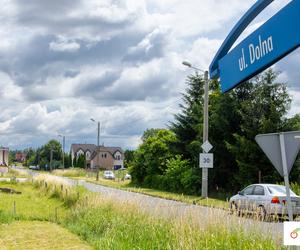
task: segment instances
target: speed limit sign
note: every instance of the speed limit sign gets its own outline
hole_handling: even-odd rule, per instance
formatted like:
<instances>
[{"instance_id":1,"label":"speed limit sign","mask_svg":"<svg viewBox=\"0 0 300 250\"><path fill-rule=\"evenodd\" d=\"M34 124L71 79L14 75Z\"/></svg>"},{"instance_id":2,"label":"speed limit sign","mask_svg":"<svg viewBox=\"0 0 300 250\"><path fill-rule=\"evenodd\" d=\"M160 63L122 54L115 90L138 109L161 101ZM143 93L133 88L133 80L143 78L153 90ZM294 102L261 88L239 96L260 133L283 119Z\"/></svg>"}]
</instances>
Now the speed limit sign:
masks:
<instances>
[{"instance_id":1,"label":"speed limit sign","mask_svg":"<svg viewBox=\"0 0 300 250\"><path fill-rule=\"evenodd\" d=\"M200 156L200 163L199 161L200 168L213 168L213 154L211 153L201 153Z\"/></svg>"}]
</instances>

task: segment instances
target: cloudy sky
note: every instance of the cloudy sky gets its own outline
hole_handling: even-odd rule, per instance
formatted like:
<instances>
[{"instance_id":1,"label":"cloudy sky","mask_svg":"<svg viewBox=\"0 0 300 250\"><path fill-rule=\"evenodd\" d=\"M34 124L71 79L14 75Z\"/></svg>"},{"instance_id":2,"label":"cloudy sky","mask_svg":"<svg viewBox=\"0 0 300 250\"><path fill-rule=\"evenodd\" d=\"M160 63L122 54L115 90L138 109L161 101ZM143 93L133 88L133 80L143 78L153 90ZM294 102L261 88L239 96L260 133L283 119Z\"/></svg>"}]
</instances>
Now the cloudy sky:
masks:
<instances>
[{"instance_id":1,"label":"cloudy sky","mask_svg":"<svg viewBox=\"0 0 300 250\"><path fill-rule=\"evenodd\" d=\"M53 0L49 1L33 0L0 0L0 144L19 149L30 146L36 147L61 134L66 135L67 147L72 143L96 143L96 125L89 118L101 121L101 142L108 146L121 146L125 148L134 148L140 143L139 139L145 129L155 127L166 127L178 110L180 94L185 88L185 77L194 72L180 64L185 59L203 69L207 68L217 50L230 30L248 8L254 4L255 0L127 0ZM300 53L296 51L274 67L281 72L280 79L287 82L294 99L290 115L300 112L299 84L300 72L297 67L300 61ZM277 0L253 22L243 36L255 29L290 1L284 0Z\"/></svg>"}]
</instances>

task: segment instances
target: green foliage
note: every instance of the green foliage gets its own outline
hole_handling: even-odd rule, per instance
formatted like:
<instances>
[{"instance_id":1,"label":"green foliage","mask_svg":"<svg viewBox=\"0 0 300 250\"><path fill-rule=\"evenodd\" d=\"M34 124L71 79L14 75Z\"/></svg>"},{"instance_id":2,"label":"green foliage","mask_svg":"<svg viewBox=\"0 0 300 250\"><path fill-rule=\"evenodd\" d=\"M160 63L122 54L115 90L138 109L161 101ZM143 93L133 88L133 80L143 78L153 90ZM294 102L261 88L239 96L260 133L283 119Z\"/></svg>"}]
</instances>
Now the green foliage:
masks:
<instances>
[{"instance_id":1,"label":"green foliage","mask_svg":"<svg viewBox=\"0 0 300 250\"><path fill-rule=\"evenodd\" d=\"M136 151L132 150L125 150L124 155L124 166L125 168L129 168L132 164L134 160L134 152Z\"/></svg>"},{"instance_id":2,"label":"green foliage","mask_svg":"<svg viewBox=\"0 0 300 250\"><path fill-rule=\"evenodd\" d=\"M24 151L27 155L25 163L25 166L29 167L31 165L39 165L42 169L46 170L50 170L50 165L51 149L53 153L52 158L52 169L54 169L62 167L62 148L60 143L56 140L50 140L49 142L37 149L36 150L31 148L24 150ZM71 160L69 154L64 153L64 157L65 163L65 168L67 168L71 166ZM82 164L82 162L80 162L80 167Z\"/></svg>"},{"instance_id":3,"label":"green foliage","mask_svg":"<svg viewBox=\"0 0 300 250\"><path fill-rule=\"evenodd\" d=\"M54 223L50 231L42 221L51 221L56 222L75 233L90 244L96 249L150 249L177 249L181 250L206 249L277 249L282 239L273 239L266 234L262 234L249 223L246 231L237 220L224 220L218 213L214 214L214 210L208 212L205 216L209 216L206 221L199 220L199 214L192 213L186 216L184 220L175 220L170 217L165 218L160 215L151 216L141 211L133 204L110 200L83 190L68 188L66 194L65 187L61 190L61 183L50 183L46 188L44 182L36 183L36 190L28 184L4 184L21 191L23 195L1 194L0 213L0 223L9 223L15 220L30 220L26 223L20 221L20 224L32 225L28 233L34 236L26 243L28 248L41 248L41 242L45 242L50 249L53 245L49 246L49 240L44 239L57 232L61 237L61 244L67 248L75 248L84 249L84 245L80 245L75 236L71 238L67 231L61 230ZM19 242L21 238L24 246L24 240L30 237L21 237L20 232L25 231L28 227L17 230L15 222L8 226L4 225L1 229L3 236L3 247L23 247ZM169 161L171 165L184 165L179 156ZM14 199L17 203L17 216L13 217L11 211ZM62 206L62 202L73 201L67 206ZM66 245L66 238L75 243ZM159 204L153 211L161 209ZM50 238L54 241L60 236ZM54 215L57 207L59 213ZM33 240L38 236L38 241Z\"/></svg>"},{"instance_id":4,"label":"green foliage","mask_svg":"<svg viewBox=\"0 0 300 250\"><path fill-rule=\"evenodd\" d=\"M77 168L85 168L86 166L86 158L84 154L82 154L78 157L76 157L76 159L73 164L74 164L74 167Z\"/></svg>"},{"instance_id":5,"label":"green foliage","mask_svg":"<svg viewBox=\"0 0 300 250\"><path fill-rule=\"evenodd\" d=\"M251 81L243 84L232 91L222 95L218 82L214 80L210 83L209 122L209 140L214 147L212 151L214 154L214 168L210 170L209 179L210 190L218 190L222 188L229 190L234 190L251 183L258 182L258 172L261 171L263 182L275 182L279 180L279 176L274 168L255 142L254 138L257 134L264 133L271 133L283 131L296 130L300 128L300 116L298 115L290 119L286 118L286 114L290 107L291 99L286 89L286 85L276 82L277 74L270 69L260 75ZM183 97L183 104L180 106L181 112L175 116L175 121L171 124L170 129L176 134L177 140L174 155L179 154L185 159L189 160L191 168L194 172L193 176L197 176L196 181L202 178L198 168L199 151L201 152L202 137L203 107L203 78L198 75L188 77L187 82L188 87ZM292 172L292 179L295 180L299 175L300 163L298 160ZM194 182L194 186L198 186L199 183Z\"/></svg>"},{"instance_id":6,"label":"green foliage","mask_svg":"<svg viewBox=\"0 0 300 250\"><path fill-rule=\"evenodd\" d=\"M176 144L176 148L175 153L182 154L185 158L190 160L192 165L196 165L198 161L198 156L201 144L202 138L203 109L204 81L202 76L197 74L194 76L192 75L188 77L186 83L188 87L183 95L182 102L184 103L179 105L181 112L175 115L175 121L171 123L170 128L176 135L177 139Z\"/></svg>"},{"instance_id":7,"label":"green foliage","mask_svg":"<svg viewBox=\"0 0 300 250\"><path fill-rule=\"evenodd\" d=\"M168 191L180 193L197 193L197 189L196 191L197 185L194 184L197 183L197 175L195 175L187 160L182 160L181 156L178 155L173 158L167 161L167 167L165 175L164 174L165 180L165 185L164 189L168 190Z\"/></svg>"},{"instance_id":8,"label":"green foliage","mask_svg":"<svg viewBox=\"0 0 300 250\"><path fill-rule=\"evenodd\" d=\"M151 185L151 176L157 175L161 175L165 173L167 166L167 160L173 156L172 151L173 153L172 147L176 140L174 133L168 130L164 129L160 129L155 131L151 136L146 137L144 141L135 152L134 155L135 158L130 169L133 181L140 184L144 183L145 180L147 185Z\"/></svg>"},{"instance_id":9,"label":"green foliage","mask_svg":"<svg viewBox=\"0 0 300 250\"><path fill-rule=\"evenodd\" d=\"M253 83L239 87L234 94L236 99L241 100L238 106L238 113L240 121L240 131L234 132L234 141L226 143L228 150L233 155L238 167L238 171L234 175L234 179L240 187L258 181L258 172L261 171L263 182L275 182L280 180L281 178L255 141L255 136L259 134L281 132L287 130L286 124L292 124L292 122L287 122L285 116L290 106L291 99L284 84L276 83L277 74L270 69L263 74L258 76ZM241 99L240 93L248 93L244 94Z\"/></svg>"}]
</instances>

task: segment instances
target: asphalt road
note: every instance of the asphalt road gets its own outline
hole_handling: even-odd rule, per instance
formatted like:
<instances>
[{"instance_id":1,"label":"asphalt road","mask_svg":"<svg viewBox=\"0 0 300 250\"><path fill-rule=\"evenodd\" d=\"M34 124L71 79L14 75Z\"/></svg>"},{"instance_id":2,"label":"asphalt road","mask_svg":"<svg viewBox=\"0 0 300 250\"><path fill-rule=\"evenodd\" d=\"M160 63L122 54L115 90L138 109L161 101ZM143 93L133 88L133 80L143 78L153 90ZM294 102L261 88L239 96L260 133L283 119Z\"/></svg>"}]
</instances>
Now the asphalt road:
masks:
<instances>
[{"instance_id":1,"label":"asphalt road","mask_svg":"<svg viewBox=\"0 0 300 250\"><path fill-rule=\"evenodd\" d=\"M72 186L78 185L83 186L89 191L99 193L105 197L123 203L133 203L137 205L140 210L151 214L158 217L173 218L184 220L192 219L194 223L198 223L200 227L204 227L213 223L220 223L230 229L236 229L237 225L251 234L251 231L254 230L262 235L266 235L271 236L280 242L283 236L283 223L277 222L260 222L255 220L228 214L230 212L220 209L188 204L181 202L163 199L142 194L121 190L87 182L83 180L74 180L66 177L52 176L58 181L62 181ZM26 171L36 177L39 173L22 169L22 171Z\"/></svg>"}]
</instances>

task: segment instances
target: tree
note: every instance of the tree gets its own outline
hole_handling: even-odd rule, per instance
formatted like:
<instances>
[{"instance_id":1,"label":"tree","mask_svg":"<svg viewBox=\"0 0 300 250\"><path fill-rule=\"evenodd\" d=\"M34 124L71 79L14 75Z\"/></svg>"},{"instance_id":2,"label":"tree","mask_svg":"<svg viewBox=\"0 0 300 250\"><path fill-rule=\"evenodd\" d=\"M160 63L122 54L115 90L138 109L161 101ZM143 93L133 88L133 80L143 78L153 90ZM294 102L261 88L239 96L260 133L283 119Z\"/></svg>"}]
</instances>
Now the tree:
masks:
<instances>
[{"instance_id":1,"label":"tree","mask_svg":"<svg viewBox=\"0 0 300 250\"><path fill-rule=\"evenodd\" d=\"M44 169L47 164L49 170L50 168L50 164L51 150L52 152L52 161L53 167L57 167L57 163L54 163L60 161L61 161L62 153L61 155L62 150L60 142L59 142L56 140L50 140L49 142L44 145L40 148L38 157L39 157L40 162L40 166Z\"/></svg>"},{"instance_id":2,"label":"tree","mask_svg":"<svg viewBox=\"0 0 300 250\"><path fill-rule=\"evenodd\" d=\"M132 150L125 150L124 155L124 166L125 168L129 168L132 164L134 160L134 152L136 151Z\"/></svg>"},{"instance_id":3,"label":"tree","mask_svg":"<svg viewBox=\"0 0 300 250\"><path fill-rule=\"evenodd\" d=\"M176 135L177 139L176 146L176 151L173 153L177 153L183 155L185 159L189 159L192 165L197 166L202 138L203 118L203 105L204 85L204 81L203 77L197 74L188 76L186 83L187 83L188 87L185 92L182 96L183 104L178 105L182 112L175 115L175 121L170 124L170 128Z\"/></svg>"},{"instance_id":4,"label":"tree","mask_svg":"<svg viewBox=\"0 0 300 250\"><path fill-rule=\"evenodd\" d=\"M85 154L80 154L82 155L78 155L80 156L75 158L77 158L75 163L74 166L74 167L81 168L85 168L86 166L86 159Z\"/></svg>"},{"instance_id":5,"label":"tree","mask_svg":"<svg viewBox=\"0 0 300 250\"><path fill-rule=\"evenodd\" d=\"M166 169L167 160L171 158L173 154L174 149L172 148L176 140L174 133L169 130L165 129L156 130L151 136L148 136L135 152L134 155L134 160L130 169L133 181L139 184L142 184L150 186L155 186L155 176L164 174Z\"/></svg>"},{"instance_id":6,"label":"tree","mask_svg":"<svg viewBox=\"0 0 300 250\"><path fill-rule=\"evenodd\" d=\"M216 186L231 190L239 188L251 182L257 182L258 178L258 171L262 171L263 180L273 182L279 180L279 176L275 171L271 164L259 148L254 139L257 134L299 129L300 125L300 117L296 116L290 119L286 119L286 113L290 106L291 99L284 84L278 83L276 81L277 74L272 70L268 70L252 80L243 84L231 91L225 94L221 94L219 82L215 80L211 82L210 87L209 100L209 140L214 147L212 151L215 156L214 169L210 170L209 179L210 190ZM175 133L177 140L175 154L183 155L183 159L190 160L191 167L195 169L195 173L201 180L201 175L198 165L199 153L201 150L200 146L202 143L203 102L202 98L203 94L203 80L201 76L196 75L194 76L189 76L187 80L188 87L186 92L183 96L183 105L180 105L180 113L175 116L175 121L170 125L170 129ZM195 182L195 186L199 185Z\"/></svg>"},{"instance_id":7,"label":"tree","mask_svg":"<svg viewBox=\"0 0 300 250\"><path fill-rule=\"evenodd\" d=\"M31 148L27 148L29 149L25 149L24 151L26 154L26 160L24 164L25 166L30 167L28 166L33 165L35 164L35 160L36 150L35 150Z\"/></svg>"},{"instance_id":8,"label":"tree","mask_svg":"<svg viewBox=\"0 0 300 250\"><path fill-rule=\"evenodd\" d=\"M260 134L287 131L287 122L285 117L289 108L290 108L291 99L284 84L276 82L277 74L271 69L256 77L250 85L250 90L245 98L240 103L238 108L241 130L234 134L234 143L227 142L227 147L234 157L238 167L238 172L235 173L234 177L238 185L243 186L258 181L258 172L261 171L263 182L272 182L281 181L281 178L255 141L255 135ZM238 100L240 91L244 88L242 87L235 93Z\"/></svg>"}]
</instances>

